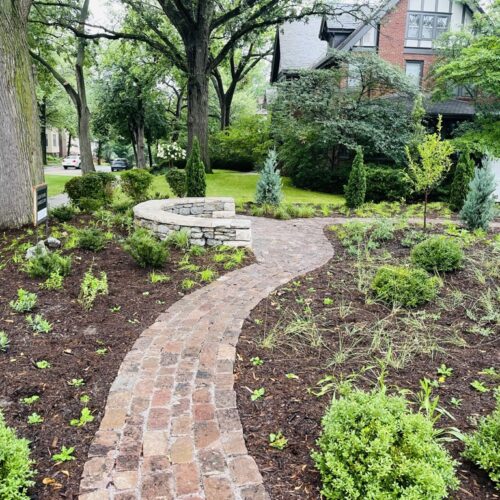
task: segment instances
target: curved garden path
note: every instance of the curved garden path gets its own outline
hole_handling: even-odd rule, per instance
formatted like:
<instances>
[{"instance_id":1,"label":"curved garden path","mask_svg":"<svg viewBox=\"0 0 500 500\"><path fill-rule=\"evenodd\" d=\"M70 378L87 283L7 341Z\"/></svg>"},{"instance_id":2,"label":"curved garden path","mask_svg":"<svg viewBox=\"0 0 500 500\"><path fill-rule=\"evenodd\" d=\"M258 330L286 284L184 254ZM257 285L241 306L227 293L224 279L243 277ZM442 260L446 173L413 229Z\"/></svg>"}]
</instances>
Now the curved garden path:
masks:
<instances>
[{"instance_id":1,"label":"curved garden path","mask_svg":"<svg viewBox=\"0 0 500 500\"><path fill-rule=\"evenodd\" d=\"M224 500L228 499L257 500L268 498L256 463L247 453L233 389L233 365L236 351L235 347L244 321L252 309L274 289L299 275L312 270L327 262L333 254L332 247L323 233L323 228L334 219L302 219L287 221L252 218L253 248L258 262L227 274L211 284L181 299L159 316L154 324L143 332L125 358L110 391L101 425L91 446L81 482L81 500L184 499Z\"/></svg>"},{"instance_id":2,"label":"curved garden path","mask_svg":"<svg viewBox=\"0 0 500 500\"><path fill-rule=\"evenodd\" d=\"M155 323L143 332L125 358L110 391L100 428L90 448L81 483L81 500L152 500L156 499L215 500L268 500L256 462L247 453L233 389L233 367L238 339L244 320L255 306L279 286L326 263L333 255L333 248L323 233L325 225L345 223L347 218L323 218L282 221L252 217L253 247L258 262L226 275L209 285L181 299L158 317ZM450 221L435 219L429 223L445 223Z\"/></svg>"}]
</instances>

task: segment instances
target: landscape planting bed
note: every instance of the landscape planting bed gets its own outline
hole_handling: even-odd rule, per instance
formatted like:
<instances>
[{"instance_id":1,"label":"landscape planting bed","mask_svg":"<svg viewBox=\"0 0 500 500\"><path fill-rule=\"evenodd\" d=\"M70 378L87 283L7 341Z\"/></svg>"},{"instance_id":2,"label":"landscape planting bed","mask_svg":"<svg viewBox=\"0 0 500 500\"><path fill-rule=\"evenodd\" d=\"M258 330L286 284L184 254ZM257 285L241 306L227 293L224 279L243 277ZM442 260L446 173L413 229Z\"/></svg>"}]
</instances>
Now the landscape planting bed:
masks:
<instances>
[{"instance_id":1,"label":"landscape planting bed","mask_svg":"<svg viewBox=\"0 0 500 500\"><path fill-rule=\"evenodd\" d=\"M102 418L109 388L124 357L142 331L152 324L157 316L185 294L182 281L189 278L193 290L202 286L199 273L179 262L187 255L184 250L170 248L170 257L165 267L156 271L168 275L169 281L153 284L149 277L150 270L140 268L121 248L121 240L127 233L123 230L109 225L103 228L115 234L102 251L95 253L80 249L63 250L63 254L72 256L72 272L64 281L64 289L50 291L39 288L43 280L30 279L20 268L24 259L24 244L34 241L34 235L23 231L3 232L0 245L0 327L9 337L10 345L6 353L0 352L0 408L4 414L8 425L14 427L20 436L30 440L34 466L37 470L36 483L30 492L33 498L77 498L81 473L90 444ZM9 305L19 288L37 293L38 301L32 315L41 313L52 325L52 332L35 335L26 322L26 315L14 312ZM78 301L81 279L90 266L95 275L103 271L107 274L110 295L98 296L92 311L85 311ZM227 260L213 261L217 250L213 249L200 256L189 255L189 264L204 269L209 268L219 276L228 271L225 267ZM84 395L90 397L87 405L95 419L81 427L70 426L69 421L79 417L84 404L79 399ZM56 465L51 459L52 455L59 452L62 446L73 447L75 460ZM59 232L64 246L69 236L64 232L69 226L54 225L51 230ZM80 216L71 226L87 227L91 221L88 216ZM41 424L28 424L27 419L34 411L44 419ZM36 395L41 399L30 405L22 403L20 399ZM41 360L49 361L51 368L39 369L33 364ZM82 379L84 384L79 387L68 384L73 379ZM233 264L232 270L244 264ZM244 262L253 260L249 255ZM230 248L223 252L232 253Z\"/></svg>"},{"instance_id":2,"label":"landscape planting bed","mask_svg":"<svg viewBox=\"0 0 500 500\"><path fill-rule=\"evenodd\" d=\"M378 243L378 249L367 250L365 242L357 248L344 246L334 231L326 230L336 253L328 264L281 287L260 303L245 322L238 344L235 370L238 405L248 451L255 459L263 476L265 485L273 500L320 498L320 478L309 455L321 430L321 419L339 383L348 381L355 386L368 390L374 387L383 365L387 368L385 383L391 393L401 389L409 390L414 412L418 409L417 396L420 380L426 377L437 385L431 394L440 398L439 403L454 419L443 416L438 422L438 427L455 427L466 433L473 431L480 416L489 415L495 406L494 389L500 385L500 299L499 236L477 239L452 227L448 232L465 244L466 261L463 269L443 275L444 285L435 301L413 310L394 310L373 300L369 286L376 268L383 264L408 262L409 249L400 243L410 233L408 229L394 231L392 240ZM461 487L450 496L456 499L493 499L499 496L486 473L460 455L464 447L460 441L444 444L459 463L457 472ZM289 441L282 451L270 447L269 435L280 431ZM437 370L443 363L454 371L440 382ZM265 391L262 397L252 402L252 392L262 387ZM482 393L470 385L477 380L487 389ZM496 375L483 371L496 367Z\"/></svg>"}]
</instances>

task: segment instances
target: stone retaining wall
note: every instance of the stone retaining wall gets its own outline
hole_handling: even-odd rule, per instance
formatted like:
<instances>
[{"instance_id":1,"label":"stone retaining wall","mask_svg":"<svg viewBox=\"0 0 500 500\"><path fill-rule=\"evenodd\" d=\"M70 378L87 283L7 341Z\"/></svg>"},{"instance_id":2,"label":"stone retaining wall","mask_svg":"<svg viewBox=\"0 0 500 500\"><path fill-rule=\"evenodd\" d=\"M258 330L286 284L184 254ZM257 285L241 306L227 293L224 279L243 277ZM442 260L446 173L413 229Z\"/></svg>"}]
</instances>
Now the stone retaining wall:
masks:
<instances>
[{"instance_id":1,"label":"stone retaining wall","mask_svg":"<svg viewBox=\"0 0 500 500\"><path fill-rule=\"evenodd\" d=\"M177 198L173 199L147 201L133 207L135 224L152 230L162 239L166 238L170 232L184 229L189 231L191 244L206 246L226 245L237 247L251 247L251 225L250 220L235 218L235 204L233 198Z\"/></svg>"}]
</instances>

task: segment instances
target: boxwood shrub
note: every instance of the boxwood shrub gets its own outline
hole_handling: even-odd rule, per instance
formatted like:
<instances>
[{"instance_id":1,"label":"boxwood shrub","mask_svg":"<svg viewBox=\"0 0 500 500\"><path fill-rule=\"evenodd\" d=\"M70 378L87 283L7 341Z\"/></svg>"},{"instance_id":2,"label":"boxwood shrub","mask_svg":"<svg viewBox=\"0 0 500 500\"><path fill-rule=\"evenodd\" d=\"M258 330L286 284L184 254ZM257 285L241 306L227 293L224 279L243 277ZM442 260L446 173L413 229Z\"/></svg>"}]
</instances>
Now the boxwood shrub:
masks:
<instances>
[{"instance_id":1,"label":"boxwood shrub","mask_svg":"<svg viewBox=\"0 0 500 500\"><path fill-rule=\"evenodd\" d=\"M396 266L384 266L379 268L372 282L371 287L374 294L378 299L390 305L407 307L410 308L418 306L432 300L436 297L441 281L436 277L430 277L425 270L421 269Z\"/></svg>"},{"instance_id":2,"label":"boxwood shrub","mask_svg":"<svg viewBox=\"0 0 500 500\"><path fill-rule=\"evenodd\" d=\"M24 268L30 277L35 278L48 278L53 274L57 274L61 276L68 276L71 270L71 256L64 256L57 252L45 253L39 253L29 260L26 264Z\"/></svg>"},{"instance_id":3,"label":"boxwood shrub","mask_svg":"<svg viewBox=\"0 0 500 500\"><path fill-rule=\"evenodd\" d=\"M29 499L27 491L30 486L34 484L32 480L34 473L31 467L33 463L29 456L29 443L27 440L18 438L14 430L6 426L3 415L0 411L0 498L5 499L20 500Z\"/></svg>"},{"instance_id":4,"label":"boxwood shrub","mask_svg":"<svg viewBox=\"0 0 500 500\"><path fill-rule=\"evenodd\" d=\"M68 195L72 203L82 210L89 211L93 211L103 206L111 203L113 195L113 184L116 178L113 174L101 172L93 172L78 177L74 177L65 183L65 191Z\"/></svg>"},{"instance_id":5,"label":"boxwood shrub","mask_svg":"<svg viewBox=\"0 0 500 500\"><path fill-rule=\"evenodd\" d=\"M451 239L444 236L435 236L421 242L414 247L411 253L411 259L413 264L422 268L428 271L436 271L441 272L452 271L460 268L462 264L464 256L463 251L459 244Z\"/></svg>"},{"instance_id":6,"label":"boxwood shrub","mask_svg":"<svg viewBox=\"0 0 500 500\"><path fill-rule=\"evenodd\" d=\"M389 201L400 201L409 197L412 191L412 185L411 180L404 170L395 166L390 166L366 164L366 189L365 200L374 202Z\"/></svg>"},{"instance_id":7,"label":"boxwood shrub","mask_svg":"<svg viewBox=\"0 0 500 500\"><path fill-rule=\"evenodd\" d=\"M432 422L424 415L411 412L405 399L401 396L392 396L379 389L370 393L352 389L345 395L333 400L322 421L322 432L317 442L319 450L312 453L312 457L321 476L323 499L416 499L437 500L447 497L449 492L459 486L454 471L455 463L437 439Z\"/></svg>"},{"instance_id":8,"label":"boxwood shrub","mask_svg":"<svg viewBox=\"0 0 500 500\"><path fill-rule=\"evenodd\" d=\"M140 267L147 268L158 268L164 265L168 257L168 251L166 243L158 240L150 231L144 228L137 228L132 235L127 238L124 245L124 250L131 255Z\"/></svg>"},{"instance_id":9,"label":"boxwood shrub","mask_svg":"<svg viewBox=\"0 0 500 500\"><path fill-rule=\"evenodd\" d=\"M471 460L488 473L491 480L495 483L497 488L500 489L500 394L497 398L496 410L488 416L482 418L476 432L465 437L465 449L463 456Z\"/></svg>"},{"instance_id":10,"label":"boxwood shrub","mask_svg":"<svg viewBox=\"0 0 500 500\"><path fill-rule=\"evenodd\" d=\"M153 182L154 177L151 173L144 169L136 169L123 172L121 179L121 186L124 193L134 200L134 202L138 203L147 199L149 190Z\"/></svg>"}]
</instances>

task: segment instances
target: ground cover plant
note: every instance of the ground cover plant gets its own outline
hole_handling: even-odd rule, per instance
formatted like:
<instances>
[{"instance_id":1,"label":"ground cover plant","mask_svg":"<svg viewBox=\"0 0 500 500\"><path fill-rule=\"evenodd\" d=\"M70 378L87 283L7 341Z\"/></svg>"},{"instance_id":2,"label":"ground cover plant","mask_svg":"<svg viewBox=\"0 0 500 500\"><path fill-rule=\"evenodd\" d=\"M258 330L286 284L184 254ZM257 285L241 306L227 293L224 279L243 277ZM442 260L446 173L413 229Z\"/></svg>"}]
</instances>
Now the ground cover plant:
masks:
<instances>
[{"instance_id":1,"label":"ground cover plant","mask_svg":"<svg viewBox=\"0 0 500 500\"><path fill-rule=\"evenodd\" d=\"M59 218L50 222L50 233L61 241L61 248L28 261L24 259L26 251L36 240L36 231L30 228L0 233L0 404L6 424L17 432L18 439L28 439L33 466L26 461L28 446L24 441L14 441L0 420L0 475L3 474L2 440L9 439L16 454L17 469L12 471L13 484L29 483L28 466L37 470L27 497L41 499L74 498L78 496L80 476L90 444L101 421L109 388L124 357L142 331L175 301L229 271L252 261L251 254L241 249L190 247L184 235L173 236L160 247L168 250L168 257L156 268L142 267L123 249L133 232L130 211L123 211L123 199L116 210L100 210L91 216L73 210L72 221L58 222ZM0 498L19 498L4 492L4 478L0 476ZM148 232L147 239L159 244Z\"/></svg>"},{"instance_id":2,"label":"ground cover plant","mask_svg":"<svg viewBox=\"0 0 500 500\"><path fill-rule=\"evenodd\" d=\"M323 487L324 498L363 498L368 496L384 477L392 484L422 488L415 498L495 498L495 485L488 475L496 472L490 464L496 449L479 443L490 443L495 427L495 394L499 392L500 312L499 234L465 231L451 222L443 226L432 226L425 232L401 219L367 223L351 222L324 231L334 247L335 255L328 264L281 287L260 303L245 322L237 349L236 376L237 401L249 453L255 458L264 478L265 485L273 499L318 499ZM441 282L434 297L418 305L387 304L376 296L371 285L379 269L392 267L423 272L428 279ZM356 433L363 420L356 419L354 400L363 400L366 406L359 419L366 418L371 407L378 417L384 407L388 419L379 440L368 440L375 446L387 444L392 436L405 436L403 429L408 429L408 439L415 447L405 446L406 459L413 464L406 477L401 461L403 482L397 481L399 454L392 456L394 466L383 469L390 462L381 459L382 447L376 450L375 468L361 470L368 462L370 449L363 445L366 430ZM411 254L416 245L434 238L444 238L462 252L461 265L447 266L446 272L422 269L412 261ZM415 422L415 427L399 427L395 435L388 431L393 397L400 417L393 422ZM369 396L383 381L385 395ZM348 455L355 469L339 465ZM450 461L441 450L445 450L457 463L454 473ZM330 441L319 437L338 432L338 437ZM417 441L412 440L410 432L423 432ZM332 396L340 403L329 412ZM465 454L465 444L457 437L470 436ZM385 498L399 498L395 490L386 494ZM283 446L273 446L279 432ZM424 470L437 459L430 475ZM252 396L258 390L261 397L252 402ZM358 472L364 480L352 480ZM338 430L329 434L331 426Z\"/></svg>"}]
</instances>

